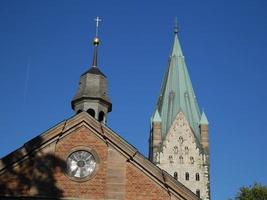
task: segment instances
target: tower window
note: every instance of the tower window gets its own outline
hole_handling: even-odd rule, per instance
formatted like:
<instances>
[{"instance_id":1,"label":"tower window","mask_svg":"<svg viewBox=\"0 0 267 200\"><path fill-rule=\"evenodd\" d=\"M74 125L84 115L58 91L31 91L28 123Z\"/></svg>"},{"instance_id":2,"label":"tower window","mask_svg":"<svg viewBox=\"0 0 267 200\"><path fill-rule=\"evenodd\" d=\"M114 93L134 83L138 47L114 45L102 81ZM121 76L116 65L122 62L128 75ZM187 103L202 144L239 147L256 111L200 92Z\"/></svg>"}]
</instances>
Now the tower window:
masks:
<instances>
[{"instance_id":1,"label":"tower window","mask_svg":"<svg viewBox=\"0 0 267 200\"><path fill-rule=\"evenodd\" d=\"M180 136L179 139L179 143L182 144L183 142L183 137Z\"/></svg>"},{"instance_id":2,"label":"tower window","mask_svg":"<svg viewBox=\"0 0 267 200\"><path fill-rule=\"evenodd\" d=\"M187 145L185 148L185 154L188 154L189 153L189 149Z\"/></svg>"},{"instance_id":3,"label":"tower window","mask_svg":"<svg viewBox=\"0 0 267 200\"><path fill-rule=\"evenodd\" d=\"M169 157L169 161L171 164L175 161L173 161L173 156L171 154Z\"/></svg>"},{"instance_id":4,"label":"tower window","mask_svg":"<svg viewBox=\"0 0 267 200\"><path fill-rule=\"evenodd\" d=\"M174 172L174 179L177 180L178 180L178 173L176 172Z\"/></svg>"},{"instance_id":5,"label":"tower window","mask_svg":"<svg viewBox=\"0 0 267 200\"><path fill-rule=\"evenodd\" d=\"M90 109L87 110L87 113L93 117L95 117L95 111L94 110L90 108Z\"/></svg>"},{"instance_id":6,"label":"tower window","mask_svg":"<svg viewBox=\"0 0 267 200\"><path fill-rule=\"evenodd\" d=\"M195 176L197 182L198 180L199 182L200 178L199 173L196 173L196 178Z\"/></svg>"},{"instance_id":7,"label":"tower window","mask_svg":"<svg viewBox=\"0 0 267 200\"><path fill-rule=\"evenodd\" d=\"M196 195L200 198L200 190L198 188L196 191Z\"/></svg>"},{"instance_id":8,"label":"tower window","mask_svg":"<svg viewBox=\"0 0 267 200\"><path fill-rule=\"evenodd\" d=\"M175 155L176 154L178 153L178 147L176 146L175 145L173 150Z\"/></svg>"},{"instance_id":9,"label":"tower window","mask_svg":"<svg viewBox=\"0 0 267 200\"><path fill-rule=\"evenodd\" d=\"M190 163L193 164L194 164L194 158L192 157L190 157Z\"/></svg>"},{"instance_id":10,"label":"tower window","mask_svg":"<svg viewBox=\"0 0 267 200\"><path fill-rule=\"evenodd\" d=\"M183 157L181 156L180 155L179 160L180 164L183 164Z\"/></svg>"},{"instance_id":11,"label":"tower window","mask_svg":"<svg viewBox=\"0 0 267 200\"><path fill-rule=\"evenodd\" d=\"M185 174L185 180L189 180L189 173L187 171Z\"/></svg>"},{"instance_id":12,"label":"tower window","mask_svg":"<svg viewBox=\"0 0 267 200\"><path fill-rule=\"evenodd\" d=\"M103 122L104 121L104 117L105 115L103 111L100 111L99 114L98 118L99 122Z\"/></svg>"}]
</instances>

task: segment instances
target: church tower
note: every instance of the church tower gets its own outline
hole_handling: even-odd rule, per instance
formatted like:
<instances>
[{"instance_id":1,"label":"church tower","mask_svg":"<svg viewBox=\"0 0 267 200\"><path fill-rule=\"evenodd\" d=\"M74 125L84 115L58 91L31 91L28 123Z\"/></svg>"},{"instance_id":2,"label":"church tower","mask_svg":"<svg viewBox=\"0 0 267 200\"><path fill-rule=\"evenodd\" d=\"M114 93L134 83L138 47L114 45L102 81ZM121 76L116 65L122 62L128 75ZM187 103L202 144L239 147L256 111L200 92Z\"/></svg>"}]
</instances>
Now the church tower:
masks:
<instances>
[{"instance_id":1,"label":"church tower","mask_svg":"<svg viewBox=\"0 0 267 200\"><path fill-rule=\"evenodd\" d=\"M155 110L151 119L151 127L149 143L149 157L152 162L172 175L174 178L182 183L203 200L210 200L209 165L209 152L208 129L208 121L204 112L201 113L198 104L192 85L178 37L178 28L175 24L174 35L174 41L166 72L165 73L160 93Z\"/></svg>"},{"instance_id":2,"label":"church tower","mask_svg":"<svg viewBox=\"0 0 267 200\"><path fill-rule=\"evenodd\" d=\"M108 91L107 78L100 70L97 63L97 59L98 47L100 43L100 40L98 36L98 25L101 20L97 16L96 21L96 35L93 41L94 50L92 66L86 72L81 75L78 90L71 103L72 109L77 113L84 111L89 113L93 117L102 123L106 123L107 115L112 109L112 104L108 96Z\"/></svg>"}]
</instances>

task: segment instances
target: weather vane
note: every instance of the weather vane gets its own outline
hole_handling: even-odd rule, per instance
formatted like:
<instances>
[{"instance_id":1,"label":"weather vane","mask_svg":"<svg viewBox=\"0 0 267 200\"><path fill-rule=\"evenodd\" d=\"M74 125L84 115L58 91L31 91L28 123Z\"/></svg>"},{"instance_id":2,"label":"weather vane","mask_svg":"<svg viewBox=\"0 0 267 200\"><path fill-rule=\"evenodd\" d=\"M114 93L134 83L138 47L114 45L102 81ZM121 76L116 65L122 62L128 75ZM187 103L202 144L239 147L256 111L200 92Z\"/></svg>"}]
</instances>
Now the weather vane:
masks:
<instances>
[{"instance_id":1,"label":"weather vane","mask_svg":"<svg viewBox=\"0 0 267 200\"><path fill-rule=\"evenodd\" d=\"M98 36L98 32L99 22L103 21L97 16L96 19L94 19L96 22L96 38Z\"/></svg>"}]
</instances>

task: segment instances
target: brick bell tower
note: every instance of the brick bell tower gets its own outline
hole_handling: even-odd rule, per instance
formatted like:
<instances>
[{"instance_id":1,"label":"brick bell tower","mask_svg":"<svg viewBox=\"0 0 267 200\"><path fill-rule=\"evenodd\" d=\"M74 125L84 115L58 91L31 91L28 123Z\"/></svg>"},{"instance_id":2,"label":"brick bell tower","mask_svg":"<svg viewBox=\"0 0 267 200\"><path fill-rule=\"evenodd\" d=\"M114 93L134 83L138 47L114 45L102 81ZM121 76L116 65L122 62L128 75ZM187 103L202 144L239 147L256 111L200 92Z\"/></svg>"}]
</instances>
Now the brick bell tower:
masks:
<instances>
[{"instance_id":1,"label":"brick bell tower","mask_svg":"<svg viewBox=\"0 0 267 200\"><path fill-rule=\"evenodd\" d=\"M189 75L180 43L178 37L178 28L176 23L174 31L174 41L172 50L162 84L160 93L155 110L151 118L151 126L149 142L149 159L159 167L171 174L174 178L182 183L203 200L210 200L209 155L208 126L208 121L204 112L201 113L198 104Z\"/></svg>"},{"instance_id":2,"label":"brick bell tower","mask_svg":"<svg viewBox=\"0 0 267 200\"><path fill-rule=\"evenodd\" d=\"M93 60L91 68L81 75L78 89L75 96L73 98L71 104L73 110L77 113L79 113L83 111L88 112L91 116L95 118L102 123L106 123L107 119L107 113L112 110L112 105L111 101L108 96L108 85L106 76L101 72L98 66L97 59L98 47L100 43L100 40L98 36L98 29L100 20L98 16L95 20L96 20L96 35L93 40L94 52L93 56Z\"/></svg>"}]
</instances>

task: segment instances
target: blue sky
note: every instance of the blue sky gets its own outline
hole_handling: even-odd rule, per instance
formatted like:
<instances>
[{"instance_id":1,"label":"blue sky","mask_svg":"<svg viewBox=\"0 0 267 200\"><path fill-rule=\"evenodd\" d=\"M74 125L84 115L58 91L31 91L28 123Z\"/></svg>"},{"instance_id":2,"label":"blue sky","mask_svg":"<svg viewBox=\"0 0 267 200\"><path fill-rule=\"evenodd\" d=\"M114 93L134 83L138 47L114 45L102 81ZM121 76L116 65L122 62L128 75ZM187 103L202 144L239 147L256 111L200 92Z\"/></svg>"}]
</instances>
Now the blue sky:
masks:
<instances>
[{"instance_id":1,"label":"blue sky","mask_svg":"<svg viewBox=\"0 0 267 200\"><path fill-rule=\"evenodd\" d=\"M108 121L109 126L146 155L148 151L149 120L154 108L173 41L173 23L176 16L179 22L179 36L192 82L201 108L204 108L210 123L211 179L211 190L213 199L224 200L234 196L240 186L249 185L256 181L267 185L267 162L266 151L267 132L265 126L267 122L267 95L266 91L267 81L267 0L200 1L194 0L136 1L70 1L0 0L0 111L0 158L16 149L35 136L74 114L71 109L70 102L77 88L80 75L90 67L92 60L92 47L91 43L95 30L93 19L99 15L102 19L100 30L101 45L99 51L99 67L107 75L109 83L109 92L113 105L113 111L109 114Z\"/></svg>"}]
</instances>

